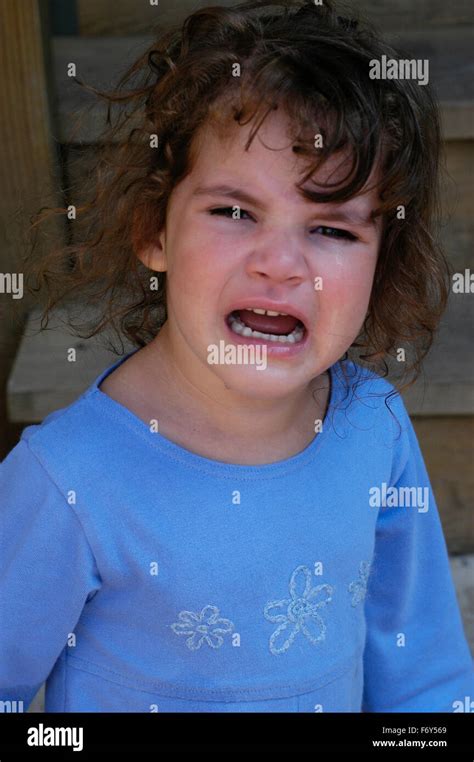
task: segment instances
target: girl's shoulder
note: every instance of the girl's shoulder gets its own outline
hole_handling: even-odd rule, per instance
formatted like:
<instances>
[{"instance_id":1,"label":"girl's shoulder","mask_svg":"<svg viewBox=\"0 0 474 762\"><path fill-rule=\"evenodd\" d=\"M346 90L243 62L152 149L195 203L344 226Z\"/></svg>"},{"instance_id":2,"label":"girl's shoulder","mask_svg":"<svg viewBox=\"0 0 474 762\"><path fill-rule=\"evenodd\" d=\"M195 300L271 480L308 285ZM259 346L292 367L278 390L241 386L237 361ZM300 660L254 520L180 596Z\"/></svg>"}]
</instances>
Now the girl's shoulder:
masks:
<instances>
[{"instance_id":1,"label":"girl's shoulder","mask_svg":"<svg viewBox=\"0 0 474 762\"><path fill-rule=\"evenodd\" d=\"M68 405L50 412L40 423L33 423L24 428L19 441L0 464L0 470L15 467L16 471L23 474L23 478L29 479L34 472L40 480L41 475L45 482L50 480L59 485L67 473L77 473L87 468L87 464L95 461L100 463L100 455L104 448L110 449L113 438L113 429L103 401L104 396L99 393L96 379L78 398Z\"/></svg>"},{"instance_id":2,"label":"girl's shoulder","mask_svg":"<svg viewBox=\"0 0 474 762\"><path fill-rule=\"evenodd\" d=\"M28 425L23 430L20 441L25 442L32 451L55 452L62 453L62 458L66 460L72 454L75 446L86 447L92 444L94 438L99 437L104 430L110 423L106 413L108 397L101 390L102 383L121 373L126 359L134 360L132 352L122 357L108 367L98 376L90 384L81 395L68 405L50 412L41 422Z\"/></svg>"}]
</instances>

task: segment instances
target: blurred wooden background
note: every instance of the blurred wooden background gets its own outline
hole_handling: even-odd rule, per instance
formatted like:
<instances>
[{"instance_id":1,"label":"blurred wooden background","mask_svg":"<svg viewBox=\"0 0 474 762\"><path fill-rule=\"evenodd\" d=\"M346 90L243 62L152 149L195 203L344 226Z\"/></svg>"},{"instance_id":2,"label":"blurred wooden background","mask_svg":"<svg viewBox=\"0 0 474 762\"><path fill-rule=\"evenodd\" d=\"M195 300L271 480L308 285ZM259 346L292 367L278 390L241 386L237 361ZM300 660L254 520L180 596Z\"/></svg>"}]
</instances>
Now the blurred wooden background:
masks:
<instances>
[{"instance_id":1,"label":"blurred wooden background","mask_svg":"<svg viewBox=\"0 0 474 762\"><path fill-rule=\"evenodd\" d=\"M191 10L216 3L197 0L159 0L158 7L145 0L0 0L1 73L0 84L4 113L0 124L1 150L0 178L3 190L1 200L0 273L17 273L29 219L41 205L78 203L68 190L72 185L80 188L99 147L97 138L104 121L104 107L85 96L67 75L67 63L75 62L79 78L95 86L111 86L149 41L153 25L164 28L185 18ZM474 644L474 600L472 554L474 550L474 526L472 510L474 495L474 418L473 298L471 293L453 294L436 343L426 363L424 376L405 397L420 442L440 510L469 635ZM441 103L446 170L443 188L445 223L440 233L453 272L473 271L474 214L472 184L474 148L474 64L472 53L474 38L474 18L471 0L360 0L353 4L384 31L391 41L401 43L414 57L430 59L430 77ZM63 328L38 334L38 319L28 298L13 300L10 294L0 293L0 461L15 444L25 424L41 421L47 413L73 401L101 370L116 359L94 341L84 342L69 335ZM74 235L74 230L57 223L51 230L51 236ZM76 346L79 360L73 366L65 361L65 350ZM234 0L221 0L221 5L234 5Z\"/></svg>"}]
</instances>

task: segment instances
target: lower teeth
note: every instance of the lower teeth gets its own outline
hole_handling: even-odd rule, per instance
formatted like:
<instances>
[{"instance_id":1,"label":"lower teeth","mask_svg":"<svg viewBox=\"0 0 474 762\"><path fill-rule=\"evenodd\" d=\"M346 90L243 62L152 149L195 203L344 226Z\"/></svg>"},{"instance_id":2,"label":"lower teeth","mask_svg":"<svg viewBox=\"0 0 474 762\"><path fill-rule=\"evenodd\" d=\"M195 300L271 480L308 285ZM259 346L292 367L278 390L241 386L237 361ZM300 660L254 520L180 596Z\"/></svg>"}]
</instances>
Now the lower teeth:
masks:
<instances>
[{"instance_id":1,"label":"lower teeth","mask_svg":"<svg viewBox=\"0 0 474 762\"><path fill-rule=\"evenodd\" d=\"M231 315L229 322L231 329L233 332L246 337L261 338L277 343L296 343L302 340L304 333L303 329L298 325L289 335L282 335L266 334L252 329L244 324L238 317Z\"/></svg>"}]
</instances>

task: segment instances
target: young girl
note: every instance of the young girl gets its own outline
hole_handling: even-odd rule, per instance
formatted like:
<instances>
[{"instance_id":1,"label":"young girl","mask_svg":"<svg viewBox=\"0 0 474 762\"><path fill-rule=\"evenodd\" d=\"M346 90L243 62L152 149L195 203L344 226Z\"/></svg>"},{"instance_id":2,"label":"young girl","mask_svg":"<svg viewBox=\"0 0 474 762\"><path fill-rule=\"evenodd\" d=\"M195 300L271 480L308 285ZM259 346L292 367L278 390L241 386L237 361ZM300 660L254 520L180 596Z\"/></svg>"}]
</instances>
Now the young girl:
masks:
<instances>
[{"instance_id":1,"label":"young girl","mask_svg":"<svg viewBox=\"0 0 474 762\"><path fill-rule=\"evenodd\" d=\"M403 347L415 358L407 370L418 372L447 300L446 262L431 238L439 152L439 118L429 89L416 81L370 78L371 60L398 55L366 27L338 16L331 4L254 2L235 7L199 10L148 50L109 99L127 106L114 129L115 142L99 168L97 195L77 215L88 224L80 241L38 263L39 281L50 289L46 315L64 294L83 294L103 307L95 333L110 324L137 347L101 374L73 404L26 428L0 469L2 551L0 558L0 700L29 704L45 679L48 712L453 712L474 694L472 662L462 625L437 508L417 439L399 393L383 376L389 356L403 359ZM348 359L349 348L364 348L366 365Z\"/></svg>"}]
</instances>

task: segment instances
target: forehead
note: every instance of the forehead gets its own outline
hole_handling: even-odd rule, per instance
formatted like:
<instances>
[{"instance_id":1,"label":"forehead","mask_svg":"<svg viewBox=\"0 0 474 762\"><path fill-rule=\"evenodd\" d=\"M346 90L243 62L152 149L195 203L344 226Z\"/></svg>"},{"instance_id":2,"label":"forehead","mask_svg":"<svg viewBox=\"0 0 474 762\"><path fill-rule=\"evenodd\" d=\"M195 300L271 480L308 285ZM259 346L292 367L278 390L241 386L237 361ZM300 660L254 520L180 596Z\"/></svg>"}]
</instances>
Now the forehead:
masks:
<instances>
[{"instance_id":1,"label":"forehead","mask_svg":"<svg viewBox=\"0 0 474 762\"><path fill-rule=\"evenodd\" d=\"M294 140L292 136L293 124L287 116L280 112L271 112L258 129L250 145L247 145L254 127L252 123L241 125L230 119L226 122L209 121L195 136L193 146L193 172L208 171L210 165L228 168L237 166L248 171L258 172L262 166L269 167L273 166L276 172L293 174L304 167L303 159L293 151Z\"/></svg>"},{"instance_id":2,"label":"forehead","mask_svg":"<svg viewBox=\"0 0 474 762\"><path fill-rule=\"evenodd\" d=\"M295 153L295 124L283 111L274 111L269 114L258 130L249 146L248 141L254 127L251 123L242 126L230 120L226 124L208 121L194 137L191 156L192 169L185 182L190 193L205 181L206 185L243 184L263 192L276 193L289 199L301 195L295 185L308 169L308 158ZM346 183L351 160L351 150L347 148L330 156L317 170L305 185L313 190L322 191L326 183L337 185ZM375 165L366 184L358 196L372 198L374 191L367 193L367 188L377 183L379 176L379 166ZM315 141L316 131L311 137ZM315 147L315 159L318 154Z\"/></svg>"}]
</instances>

